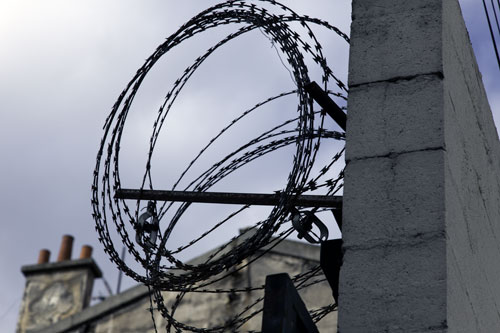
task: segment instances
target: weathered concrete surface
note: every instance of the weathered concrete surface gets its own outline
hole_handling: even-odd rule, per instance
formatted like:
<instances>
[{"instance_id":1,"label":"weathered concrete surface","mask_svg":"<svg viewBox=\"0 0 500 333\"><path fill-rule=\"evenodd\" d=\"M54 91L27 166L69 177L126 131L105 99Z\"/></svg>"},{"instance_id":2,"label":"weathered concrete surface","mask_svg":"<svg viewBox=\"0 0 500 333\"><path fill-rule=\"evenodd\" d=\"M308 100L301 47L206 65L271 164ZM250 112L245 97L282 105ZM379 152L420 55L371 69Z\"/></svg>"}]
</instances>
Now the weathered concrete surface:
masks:
<instances>
[{"instance_id":1,"label":"weathered concrete surface","mask_svg":"<svg viewBox=\"0 0 500 333\"><path fill-rule=\"evenodd\" d=\"M441 1L431 0L354 0L352 6L351 44L351 52L348 83L351 87L363 84L384 81L393 81L399 78L406 78L425 73L438 73L442 72L441 49L441 36L439 32L441 28Z\"/></svg>"},{"instance_id":2,"label":"weathered concrete surface","mask_svg":"<svg viewBox=\"0 0 500 333\"><path fill-rule=\"evenodd\" d=\"M343 233L345 252L340 284L339 332L355 332L496 332L500 326L500 204L500 146L490 110L457 0L354 0L350 59L345 188L344 193Z\"/></svg>"},{"instance_id":3,"label":"weathered concrete surface","mask_svg":"<svg viewBox=\"0 0 500 333\"><path fill-rule=\"evenodd\" d=\"M101 272L92 259L81 259L77 260L26 266L22 267L22 271L26 277L26 285L21 306L19 319L16 331L20 333L51 326L55 323L80 312L89 305L93 285L94 277L101 277Z\"/></svg>"},{"instance_id":4,"label":"weathered concrete surface","mask_svg":"<svg viewBox=\"0 0 500 333\"><path fill-rule=\"evenodd\" d=\"M371 83L350 87L348 104L351 110L361 110L359 111L349 112L349 126L348 133L351 138L363 137L363 140L352 140L347 143L346 157L347 161L386 155L393 153L402 153L421 150L442 148L444 140L443 123L444 119L438 116L442 111L443 102L442 95L442 79L440 75L432 74L423 74L412 79L400 80L395 82L385 81Z\"/></svg>"},{"instance_id":5,"label":"weathered concrete surface","mask_svg":"<svg viewBox=\"0 0 500 333\"><path fill-rule=\"evenodd\" d=\"M452 1L445 1L444 5L443 48L443 60L445 76L444 86L446 153L447 162L445 172L448 277L448 323L450 332L497 332L500 328L500 149L497 133L489 107L482 81L462 20L453 20L453 15L459 15L458 5Z\"/></svg>"}]
</instances>

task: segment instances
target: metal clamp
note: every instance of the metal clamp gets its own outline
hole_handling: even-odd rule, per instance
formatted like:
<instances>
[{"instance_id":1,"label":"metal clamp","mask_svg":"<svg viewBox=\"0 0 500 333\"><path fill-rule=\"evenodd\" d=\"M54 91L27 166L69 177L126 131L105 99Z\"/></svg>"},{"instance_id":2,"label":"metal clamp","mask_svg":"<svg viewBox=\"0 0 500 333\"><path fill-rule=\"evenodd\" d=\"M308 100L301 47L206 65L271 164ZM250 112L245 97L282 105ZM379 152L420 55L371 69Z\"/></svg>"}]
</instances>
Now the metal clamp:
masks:
<instances>
[{"instance_id":1,"label":"metal clamp","mask_svg":"<svg viewBox=\"0 0 500 333\"><path fill-rule=\"evenodd\" d=\"M298 233L298 238L301 239L303 238L310 243L317 244L328 239L328 229L324 223L313 213L309 211L300 211L295 208L291 209L292 216L291 220L294 228ZM316 225L320 232L319 236L315 234L312 230L313 224Z\"/></svg>"},{"instance_id":2,"label":"metal clamp","mask_svg":"<svg viewBox=\"0 0 500 333\"><path fill-rule=\"evenodd\" d=\"M136 226L136 242L144 248L148 248L146 249L149 250L155 247L157 236L159 229L159 221L156 212L156 205L154 201L149 201L145 212L138 217L138 222Z\"/></svg>"}]
</instances>

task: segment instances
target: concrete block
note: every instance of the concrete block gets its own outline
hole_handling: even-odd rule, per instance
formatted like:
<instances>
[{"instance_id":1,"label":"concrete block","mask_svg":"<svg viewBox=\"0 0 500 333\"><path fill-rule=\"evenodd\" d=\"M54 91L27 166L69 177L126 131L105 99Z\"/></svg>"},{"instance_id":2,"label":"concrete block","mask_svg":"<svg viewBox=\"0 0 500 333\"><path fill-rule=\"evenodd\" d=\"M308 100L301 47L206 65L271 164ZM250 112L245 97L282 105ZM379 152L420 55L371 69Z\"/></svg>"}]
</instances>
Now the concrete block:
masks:
<instances>
[{"instance_id":1,"label":"concrete block","mask_svg":"<svg viewBox=\"0 0 500 333\"><path fill-rule=\"evenodd\" d=\"M351 29L351 45L348 83L350 87L371 82L381 81L432 73L442 73L441 38L441 7L441 1L430 0L426 1L397 1L386 0L382 1L353 1L353 21Z\"/></svg>"},{"instance_id":2,"label":"concrete block","mask_svg":"<svg viewBox=\"0 0 500 333\"><path fill-rule=\"evenodd\" d=\"M444 176L444 153L441 149L403 154L389 157L354 160L347 164L343 207L344 213L343 234L344 242L348 245L376 244L390 240L403 241L429 235L444 233L444 185L442 180Z\"/></svg>"},{"instance_id":3,"label":"concrete block","mask_svg":"<svg viewBox=\"0 0 500 333\"><path fill-rule=\"evenodd\" d=\"M429 0L396 0L398 1L390 0L364 0L362 1L354 1L352 5L352 14L354 19L362 17L378 17L388 15L403 14L408 11L412 12L428 8L434 8L434 10L440 10L441 6L441 1Z\"/></svg>"},{"instance_id":4,"label":"concrete block","mask_svg":"<svg viewBox=\"0 0 500 333\"><path fill-rule=\"evenodd\" d=\"M345 284L356 290L372 290L376 292L384 291L388 292L393 291L400 293L410 286L420 286L431 281L444 281L446 277L446 240L444 235L431 238L425 238L417 239L412 242L400 243L388 241L375 247L351 246L347 245L345 249L344 262L351 266L360 265L355 269L348 267L342 270L342 274ZM346 294L342 302L349 298Z\"/></svg>"},{"instance_id":5,"label":"concrete block","mask_svg":"<svg viewBox=\"0 0 500 333\"><path fill-rule=\"evenodd\" d=\"M393 82L382 82L354 87L350 89L348 105L349 109L347 128L346 157L347 161L355 159L387 155L393 153L400 153L431 148L444 147L443 114L443 83L441 78L434 75L421 76L412 80Z\"/></svg>"},{"instance_id":6,"label":"concrete block","mask_svg":"<svg viewBox=\"0 0 500 333\"><path fill-rule=\"evenodd\" d=\"M388 244L379 247L363 249L356 247L352 248L347 247L344 259L345 265L341 272L343 284L341 285L339 300L343 311L339 311L339 322L342 332L400 332L429 331L431 327L435 329L446 329L446 241L444 236L438 238L423 240L414 244Z\"/></svg>"},{"instance_id":7,"label":"concrete block","mask_svg":"<svg viewBox=\"0 0 500 333\"><path fill-rule=\"evenodd\" d=\"M432 285L428 284L424 287L419 286L407 287L403 294L396 292L378 292L360 290L349 293L349 299L341 306L347 310L339 311L339 332L352 333L370 333L389 332L393 333L424 332L447 331L446 320L446 301L436 297L445 294L447 282L443 281ZM411 302L412 299L421 301L419 302ZM373 299L375 302L368 301ZM353 310L356 306L357 310Z\"/></svg>"}]
</instances>

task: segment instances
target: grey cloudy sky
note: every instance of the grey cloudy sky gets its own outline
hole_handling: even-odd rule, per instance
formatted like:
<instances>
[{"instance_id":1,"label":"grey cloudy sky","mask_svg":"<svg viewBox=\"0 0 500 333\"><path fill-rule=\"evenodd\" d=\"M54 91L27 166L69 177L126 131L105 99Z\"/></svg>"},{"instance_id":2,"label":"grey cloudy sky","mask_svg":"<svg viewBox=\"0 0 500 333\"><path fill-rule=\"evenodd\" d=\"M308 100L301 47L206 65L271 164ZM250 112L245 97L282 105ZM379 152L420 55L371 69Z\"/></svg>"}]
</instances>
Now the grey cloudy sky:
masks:
<instances>
[{"instance_id":1,"label":"grey cloudy sky","mask_svg":"<svg viewBox=\"0 0 500 333\"><path fill-rule=\"evenodd\" d=\"M81 245L90 243L94 248L94 257L112 286L116 285L117 271L104 254L95 234L90 205L90 186L103 123L117 97L136 71L159 44L182 24L200 11L220 1L203 1L61 0L0 0L0 204L3 230L0 234L0 332L12 332L14 328L24 285L20 267L35 262L40 249L49 248L55 260L62 235L71 234L75 236L74 256L78 255ZM166 156L174 156L181 161L165 160L165 166L181 164L185 146L196 145L197 137L203 143L201 132L216 126L217 121L206 111L221 106L221 101L211 98L211 90L225 91L225 108L237 105L240 111L275 93L293 89L293 83L266 39L257 34L229 46L225 59L209 63L189 91L193 94L183 100L183 112L178 121L185 124L195 117L206 126L172 131L171 141L178 142ZM500 85L499 74L480 1L462 0L462 7L492 108L498 124L500 118ZM153 74L142 97L144 108L150 103L157 106L170 84L169 69L187 66L184 60L200 55L208 41L199 39L199 44L189 43ZM325 0L309 1L289 0L283 2L298 12L325 19L349 34L350 0ZM347 48L329 40L320 39L327 49L327 58L345 79L347 63ZM128 120L133 123L127 145L138 144L133 138L148 134L152 123L141 114ZM238 86L221 78L237 73ZM106 293L101 281L94 286L97 292ZM183 134L188 130L195 133L189 143ZM130 163L134 165L134 156L130 155ZM126 281L125 286L133 285L133 281ZM210 87L209 94L202 87ZM330 33L319 37L330 38Z\"/></svg>"}]
</instances>

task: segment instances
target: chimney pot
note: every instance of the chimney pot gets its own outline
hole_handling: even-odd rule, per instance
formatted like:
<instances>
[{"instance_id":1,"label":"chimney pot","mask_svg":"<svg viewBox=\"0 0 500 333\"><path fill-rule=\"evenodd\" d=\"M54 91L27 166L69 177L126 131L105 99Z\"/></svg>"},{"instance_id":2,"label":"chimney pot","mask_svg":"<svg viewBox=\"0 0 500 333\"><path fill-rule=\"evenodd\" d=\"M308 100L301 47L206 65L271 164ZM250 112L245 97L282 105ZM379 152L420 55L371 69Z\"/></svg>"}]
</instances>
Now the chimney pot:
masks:
<instances>
[{"instance_id":1,"label":"chimney pot","mask_svg":"<svg viewBox=\"0 0 500 333\"><path fill-rule=\"evenodd\" d=\"M90 245L83 245L81 249L80 258L80 259L84 259L91 258L92 253L93 249Z\"/></svg>"},{"instance_id":2,"label":"chimney pot","mask_svg":"<svg viewBox=\"0 0 500 333\"><path fill-rule=\"evenodd\" d=\"M41 249L39 253L38 260L37 264L41 264L48 263L50 258L50 251L47 249Z\"/></svg>"},{"instance_id":3,"label":"chimney pot","mask_svg":"<svg viewBox=\"0 0 500 333\"><path fill-rule=\"evenodd\" d=\"M64 235L62 239L62 241L58 256L57 261L58 262L69 260L71 260L72 248L74 238L70 235Z\"/></svg>"}]
</instances>

